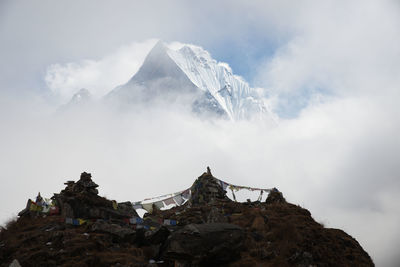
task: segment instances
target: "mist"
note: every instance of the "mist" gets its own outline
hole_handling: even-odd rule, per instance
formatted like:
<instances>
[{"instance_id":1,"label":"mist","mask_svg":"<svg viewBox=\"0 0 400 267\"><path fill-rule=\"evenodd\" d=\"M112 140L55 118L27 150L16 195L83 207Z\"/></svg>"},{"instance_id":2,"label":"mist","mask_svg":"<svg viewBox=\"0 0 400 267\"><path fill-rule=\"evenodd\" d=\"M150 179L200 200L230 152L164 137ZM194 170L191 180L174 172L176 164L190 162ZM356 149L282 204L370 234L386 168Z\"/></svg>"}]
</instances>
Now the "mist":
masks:
<instances>
[{"instance_id":1,"label":"mist","mask_svg":"<svg viewBox=\"0 0 400 267\"><path fill-rule=\"evenodd\" d=\"M139 107L129 112L112 111L100 106L60 113L54 112L42 103L15 103L1 105L1 121L5 126L0 135L2 175L2 188L1 203L8 203L2 207L2 222L24 207L27 198L33 198L39 191L46 197L62 189L65 181L78 179L81 172L86 171L91 172L95 182L100 185L100 195L119 201L137 201L149 197L175 192L187 188L209 165L215 176L234 184L266 188L277 187L290 202L298 204L310 210L317 221L324 223L326 227L335 227L343 229L355 237L377 262L383 262L396 254L392 247L399 241L400 204L398 172L398 162L400 146L397 136L399 129L398 112L381 108L386 103L376 103L366 99L347 99L315 104L304 110L297 119L281 120L278 125L244 121L235 123L224 120L202 120L189 113L160 106L151 108Z\"/></svg>"},{"instance_id":2,"label":"mist","mask_svg":"<svg viewBox=\"0 0 400 267\"><path fill-rule=\"evenodd\" d=\"M81 171L91 172L101 195L119 201L135 201L185 189L210 166L214 176L233 184L265 188L277 187L288 201L310 210L315 220L329 227L342 229L357 239L378 266L398 266L400 261L397 248L400 243L400 163L400 110L397 103L400 96L400 9L397 1L307 1L296 3L289 1L229 1L193 3L174 1L168 3L127 1L112 4L107 1L81 1L77 3L46 1L3 1L0 5L0 167L1 194L0 225L25 207L27 199L35 197L38 192L47 197L61 190L65 181L78 179ZM242 76L265 97L277 123L256 120L235 122L199 117L176 106L138 104L124 112L110 109L98 102L106 94L132 77L157 39L190 43L204 47L216 59L230 65L234 73ZM94 102L77 110L59 110L81 88L87 88L94 97Z\"/></svg>"}]
</instances>

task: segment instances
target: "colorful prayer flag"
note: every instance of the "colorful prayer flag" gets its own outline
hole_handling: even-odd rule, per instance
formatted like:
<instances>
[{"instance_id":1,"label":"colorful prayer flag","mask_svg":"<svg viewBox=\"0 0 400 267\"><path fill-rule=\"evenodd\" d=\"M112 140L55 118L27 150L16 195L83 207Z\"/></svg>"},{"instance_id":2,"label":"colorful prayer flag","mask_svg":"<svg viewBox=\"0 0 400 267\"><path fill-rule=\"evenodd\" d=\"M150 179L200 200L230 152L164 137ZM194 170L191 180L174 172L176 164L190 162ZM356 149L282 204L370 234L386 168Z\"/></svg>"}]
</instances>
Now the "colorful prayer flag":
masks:
<instances>
[{"instance_id":1,"label":"colorful prayer flag","mask_svg":"<svg viewBox=\"0 0 400 267\"><path fill-rule=\"evenodd\" d=\"M134 224L139 224L143 223L143 219L139 217L133 217L129 219L129 223Z\"/></svg>"},{"instance_id":2,"label":"colorful prayer flag","mask_svg":"<svg viewBox=\"0 0 400 267\"><path fill-rule=\"evenodd\" d=\"M166 219L165 219L163 223L165 224L163 225L177 225L177 221L176 220Z\"/></svg>"},{"instance_id":3,"label":"colorful prayer flag","mask_svg":"<svg viewBox=\"0 0 400 267\"><path fill-rule=\"evenodd\" d=\"M118 209L118 203L114 200L112 201L113 209L116 210Z\"/></svg>"},{"instance_id":4,"label":"colorful prayer flag","mask_svg":"<svg viewBox=\"0 0 400 267\"><path fill-rule=\"evenodd\" d=\"M51 215L55 215L59 213L59 208L56 206L51 206L50 209L49 214Z\"/></svg>"}]
</instances>

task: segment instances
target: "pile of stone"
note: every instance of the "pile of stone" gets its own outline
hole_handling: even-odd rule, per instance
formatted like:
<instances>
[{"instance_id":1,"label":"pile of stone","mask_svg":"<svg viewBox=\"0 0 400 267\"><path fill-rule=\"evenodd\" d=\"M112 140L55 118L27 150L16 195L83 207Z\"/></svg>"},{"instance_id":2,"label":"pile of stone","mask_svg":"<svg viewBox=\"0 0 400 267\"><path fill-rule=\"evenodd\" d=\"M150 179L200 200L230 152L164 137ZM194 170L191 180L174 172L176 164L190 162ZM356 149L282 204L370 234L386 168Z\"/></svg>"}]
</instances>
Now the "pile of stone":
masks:
<instances>
[{"instance_id":1,"label":"pile of stone","mask_svg":"<svg viewBox=\"0 0 400 267\"><path fill-rule=\"evenodd\" d=\"M219 200L230 200L226 195L226 191L222 187L217 179L212 175L209 167L207 167L207 172L203 173L201 176L196 179L191 188L191 197L189 201L190 204L195 206L196 205L212 204L217 202Z\"/></svg>"},{"instance_id":2,"label":"pile of stone","mask_svg":"<svg viewBox=\"0 0 400 267\"><path fill-rule=\"evenodd\" d=\"M283 196L282 192L278 191L275 187L269 194L267 197L266 201L264 201L268 204L270 204L283 203L281 204L287 203L284 197Z\"/></svg>"},{"instance_id":3,"label":"pile of stone","mask_svg":"<svg viewBox=\"0 0 400 267\"><path fill-rule=\"evenodd\" d=\"M114 201L109 200L103 197L98 196L97 184L92 181L90 173L83 172L77 182L71 181L66 182L66 188L58 194L54 194L53 198L59 207L60 207L61 215L66 218L98 219L103 219L107 220L114 219L121 220L135 216L139 216L136 212L129 201L127 202L117 203Z\"/></svg>"}]
</instances>

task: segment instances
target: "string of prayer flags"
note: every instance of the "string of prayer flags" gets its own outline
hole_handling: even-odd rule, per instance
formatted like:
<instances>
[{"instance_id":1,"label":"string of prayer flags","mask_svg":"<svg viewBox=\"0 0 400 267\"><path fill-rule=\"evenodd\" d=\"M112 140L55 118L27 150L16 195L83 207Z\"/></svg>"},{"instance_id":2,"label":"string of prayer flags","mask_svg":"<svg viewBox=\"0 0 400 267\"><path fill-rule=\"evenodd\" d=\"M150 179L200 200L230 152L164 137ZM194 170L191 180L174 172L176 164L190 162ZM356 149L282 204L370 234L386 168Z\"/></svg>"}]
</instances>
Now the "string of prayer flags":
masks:
<instances>
[{"instance_id":1,"label":"string of prayer flags","mask_svg":"<svg viewBox=\"0 0 400 267\"><path fill-rule=\"evenodd\" d=\"M190 188L173 194L167 194L159 197L147 198L142 201L137 202L133 202L132 205L134 209L144 209L149 213L153 213L153 204L157 209L161 209L171 205L175 205L179 206L183 205L186 201L190 199L192 193ZM221 186L223 190L229 189L231 190L233 199L237 202L235 191L237 192L240 190L244 189L252 191L260 191L260 194L257 200L261 201L264 191L269 192L276 189L272 189L254 188L246 186L240 186L231 184L216 178L215 177L216 182ZM195 187L200 187L203 185L196 180ZM154 202L148 203L142 203L145 201L147 202L152 200Z\"/></svg>"}]
</instances>

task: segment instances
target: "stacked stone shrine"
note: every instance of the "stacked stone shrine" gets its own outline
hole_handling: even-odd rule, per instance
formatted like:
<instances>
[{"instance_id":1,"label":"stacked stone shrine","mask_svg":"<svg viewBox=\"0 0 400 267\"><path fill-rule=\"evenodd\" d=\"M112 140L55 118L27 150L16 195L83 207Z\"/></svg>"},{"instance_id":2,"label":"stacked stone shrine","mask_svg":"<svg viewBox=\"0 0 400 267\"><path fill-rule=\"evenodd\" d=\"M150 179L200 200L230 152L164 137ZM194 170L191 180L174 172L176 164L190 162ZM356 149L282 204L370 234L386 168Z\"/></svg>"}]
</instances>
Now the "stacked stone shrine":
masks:
<instances>
[{"instance_id":1,"label":"stacked stone shrine","mask_svg":"<svg viewBox=\"0 0 400 267\"><path fill-rule=\"evenodd\" d=\"M210 167L207 167L207 172L203 173L201 176L196 179L191 188L191 193L190 204L195 205L212 204L219 200L230 200L226 195L226 191L222 187L219 182L219 180L214 177L211 173Z\"/></svg>"}]
</instances>

